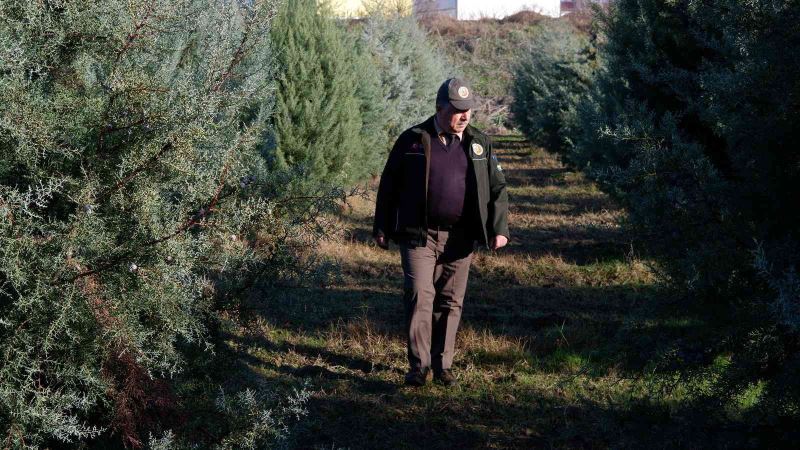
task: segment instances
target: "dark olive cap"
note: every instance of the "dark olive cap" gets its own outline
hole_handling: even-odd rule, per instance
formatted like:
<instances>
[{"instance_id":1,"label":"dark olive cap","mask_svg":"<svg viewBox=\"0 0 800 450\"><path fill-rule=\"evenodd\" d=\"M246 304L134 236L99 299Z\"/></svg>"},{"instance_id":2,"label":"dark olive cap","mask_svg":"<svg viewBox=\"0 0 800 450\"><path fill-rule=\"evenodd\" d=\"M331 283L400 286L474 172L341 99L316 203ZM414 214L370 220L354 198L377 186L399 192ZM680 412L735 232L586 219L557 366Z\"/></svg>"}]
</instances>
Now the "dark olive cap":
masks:
<instances>
[{"instance_id":1,"label":"dark olive cap","mask_svg":"<svg viewBox=\"0 0 800 450\"><path fill-rule=\"evenodd\" d=\"M449 102L457 109L462 110L466 110L474 108L476 104L474 96L471 87L463 79L455 78L450 78L441 85L438 91L436 100L437 104L444 104Z\"/></svg>"}]
</instances>

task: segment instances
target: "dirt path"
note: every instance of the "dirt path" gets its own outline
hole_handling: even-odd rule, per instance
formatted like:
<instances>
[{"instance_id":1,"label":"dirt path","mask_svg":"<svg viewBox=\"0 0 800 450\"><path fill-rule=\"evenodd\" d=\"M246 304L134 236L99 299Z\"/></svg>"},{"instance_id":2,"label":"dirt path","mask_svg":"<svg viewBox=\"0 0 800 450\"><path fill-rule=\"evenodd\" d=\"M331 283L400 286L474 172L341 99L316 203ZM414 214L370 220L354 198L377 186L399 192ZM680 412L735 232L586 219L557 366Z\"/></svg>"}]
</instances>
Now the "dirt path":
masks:
<instances>
[{"instance_id":1,"label":"dirt path","mask_svg":"<svg viewBox=\"0 0 800 450\"><path fill-rule=\"evenodd\" d=\"M293 448L592 448L623 445L630 439L628 406L647 391L646 383L631 374L639 373L655 348L644 343L627 344L648 321L629 314L636 305L658 294L643 263L628 259L628 245L616 222L623 212L582 175L567 170L555 157L514 138L498 141L499 155L510 185L512 240L508 248L496 254L485 251L478 254L472 267L455 362L460 383L455 389L432 385L417 389L401 385L406 366L401 297L402 272L397 251L382 251L370 243L372 204L367 200L356 200L351 211L339 218L343 239L323 245L322 252L342 267L339 277L328 289L282 290L266 301L263 314L250 323L239 347L249 368L261 377L292 385L307 377L316 393L308 405L310 413L298 426Z\"/></svg>"}]
</instances>

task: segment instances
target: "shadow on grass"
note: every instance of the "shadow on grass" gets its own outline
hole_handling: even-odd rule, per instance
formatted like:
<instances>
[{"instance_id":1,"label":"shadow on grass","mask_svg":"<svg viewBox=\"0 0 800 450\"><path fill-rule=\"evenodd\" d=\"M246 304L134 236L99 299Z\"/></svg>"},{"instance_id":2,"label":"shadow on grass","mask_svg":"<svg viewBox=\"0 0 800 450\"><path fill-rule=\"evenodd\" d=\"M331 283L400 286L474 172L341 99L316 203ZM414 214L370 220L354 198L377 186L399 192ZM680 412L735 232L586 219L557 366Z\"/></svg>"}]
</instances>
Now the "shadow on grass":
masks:
<instances>
[{"instance_id":1,"label":"shadow on grass","mask_svg":"<svg viewBox=\"0 0 800 450\"><path fill-rule=\"evenodd\" d=\"M653 286L617 286L609 287L511 287L494 291L491 297L480 297L487 292L476 291L466 300L463 326L502 339L517 339L522 345L499 351L481 350L475 344L455 359L461 367L462 384L450 389L432 385L417 390L377 378L402 379L399 369L358 355L340 353L312 345L277 344L266 339L250 343L250 347L275 352L294 352L321 362L297 367L279 365L246 355L242 360L286 380L309 378L320 391L309 403L310 416L303 420L294 434L293 448L701 448L738 447L772 437L752 437L746 430L698 404L680 404L641 394L638 398L613 387L617 381L638 378L657 369L670 371L676 368L660 366L667 356L684 353L683 368L709 366L715 354L705 351L699 343L716 341L721 330L713 328L691 311L676 315L675 306L663 298L668 293ZM280 327L306 334L330 329L332 324L369 319L376 332L397 340L403 340L399 294L349 290L269 299L264 319ZM605 383L611 397L573 394L597 383ZM326 305L313 311L313 321L308 317L311 303ZM481 372L470 371L464 366L482 366ZM540 377L534 382L521 382L526 377ZM533 362L519 367L521 360Z\"/></svg>"},{"instance_id":2,"label":"shadow on grass","mask_svg":"<svg viewBox=\"0 0 800 450\"><path fill-rule=\"evenodd\" d=\"M749 430L721 420L705 408L693 407L680 407L642 400L633 400L624 404L565 399L554 392L508 387L495 388L495 395L484 393L473 394L457 388L442 393L439 388L425 388L415 391L405 389L392 396L374 397L355 395L348 397L320 397L312 399L309 405L311 413L299 426L294 436L293 448L413 449L556 448L583 449L612 448L726 448L759 447L760 442L779 441L787 445L792 437L777 438L766 433L754 437Z\"/></svg>"},{"instance_id":3,"label":"shadow on grass","mask_svg":"<svg viewBox=\"0 0 800 450\"><path fill-rule=\"evenodd\" d=\"M528 286L496 288L483 285L469 291L464 306L462 326L486 332L490 336L518 339L532 358L545 359L560 350L579 356L591 364L591 372L604 377L610 370L635 375L645 367L660 363L670 352L685 351L692 355L697 353L692 341L707 341L719 332L693 316L673 314L666 319L648 302L656 302L667 293L653 286L565 287ZM405 342L403 314L399 288L394 292L380 292L372 290L295 290L294 295L284 290L280 295L267 298L250 310L275 327L297 333L318 335L344 325L368 321L373 331L390 340ZM295 352L312 359L318 358L329 366L338 366L365 374L384 371L399 373L397 369L363 355L339 354L318 346L278 344L256 337L248 346L274 352ZM318 368L275 368L289 375L309 375L335 379L339 376ZM695 360L697 364L708 364L708 357ZM507 356L495 355L489 358L501 359ZM470 361L480 365L488 361Z\"/></svg>"},{"instance_id":4,"label":"shadow on grass","mask_svg":"<svg viewBox=\"0 0 800 450\"><path fill-rule=\"evenodd\" d=\"M317 332L329 329L338 323L368 317L375 323L388 325L397 323L398 334L401 330L403 314L399 289L395 292L384 292L368 289L357 290L287 288L282 288L271 293L260 300L247 305L249 312L259 315L270 324L297 332ZM379 281L375 283L382 286L386 283Z\"/></svg>"},{"instance_id":5,"label":"shadow on grass","mask_svg":"<svg viewBox=\"0 0 800 450\"><path fill-rule=\"evenodd\" d=\"M571 217L593 212L610 211L619 211L620 209L610 198L602 194L561 194L554 192L538 195L510 195L510 211L519 214L556 214Z\"/></svg>"},{"instance_id":6,"label":"shadow on grass","mask_svg":"<svg viewBox=\"0 0 800 450\"><path fill-rule=\"evenodd\" d=\"M500 251L500 254L526 255L535 258L546 256L560 257L567 263L579 265L593 264L599 262L624 260L630 246L625 237L624 230L618 227L581 225L526 226L520 224L512 224L511 232L512 236L509 246ZM352 222L345 232L345 241L372 245L371 226L358 222ZM373 266L371 273L377 271L386 276L385 270ZM353 269L357 271L367 270L366 266L363 270ZM487 251L484 247L479 251ZM397 253L393 247L392 252Z\"/></svg>"},{"instance_id":7,"label":"shadow on grass","mask_svg":"<svg viewBox=\"0 0 800 450\"><path fill-rule=\"evenodd\" d=\"M309 401L310 416L303 420L294 434L292 448L683 448L738 447L755 442L744 427L740 430L695 404L670 402L648 392L646 382L637 381L638 394L619 384L627 380L641 380L646 372L675 370L664 363L678 355L685 366L702 367L712 364L717 350L708 351L701 342L718 342L722 333L694 311L682 310L669 300L669 293L656 286L636 284L586 285L571 279L551 279L559 273L535 279L536 286L518 284L510 273L473 271L465 303L455 365L463 381L455 387L428 386L416 389L400 386L402 370L388 362L384 354L379 361L362 350L347 351L346 346L327 347L274 342L263 336L245 346L269 353L297 354L310 363L286 364L244 353L240 360L260 375L288 381L310 378L319 392ZM371 332L381 335L380 342L405 342L400 273L395 266L388 272L350 266L347 271L365 277L346 289L285 289L269 291L258 303L247 307L281 333L324 338L329 331L345 333L368 320ZM530 225L513 230L514 243L505 251L529 256L552 255L574 265L624 261L624 234L614 226L559 225L551 227ZM513 196L515 213L538 214L548 205L563 207L558 213L571 221L585 212L618 209L606 196L554 191L553 196ZM566 169L508 169L511 184L564 187L578 182L565 179ZM369 218L349 221L351 241L370 242ZM528 144L522 140L499 144L507 157L531 157ZM495 347L482 348L482 338ZM591 392L599 384L600 394Z\"/></svg>"},{"instance_id":8,"label":"shadow on grass","mask_svg":"<svg viewBox=\"0 0 800 450\"><path fill-rule=\"evenodd\" d=\"M526 154L530 154L530 143L522 136L502 136L498 135L490 137L492 138L494 148L498 149L502 149L509 153L516 151Z\"/></svg>"},{"instance_id":9,"label":"shadow on grass","mask_svg":"<svg viewBox=\"0 0 800 450\"><path fill-rule=\"evenodd\" d=\"M563 176L572 172L569 169L561 167L559 168L537 168L513 169L509 168L504 170L507 181L510 186L522 186L545 187L549 186L558 187L563 187L581 185L587 183L584 181L578 181L569 179Z\"/></svg>"},{"instance_id":10,"label":"shadow on grass","mask_svg":"<svg viewBox=\"0 0 800 450\"><path fill-rule=\"evenodd\" d=\"M619 229L579 227L563 227L554 229L511 228L512 240L507 248L503 249L501 253L524 255L535 259L546 256L560 258L566 263L581 266L606 262L624 261L626 253L629 249L629 244L624 241L624 233Z\"/></svg>"},{"instance_id":11,"label":"shadow on grass","mask_svg":"<svg viewBox=\"0 0 800 450\"><path fill-rule=\"evenodd\" d=\"M324 365L342 367L357 373L365 374L371 374L379 372L405 373L401 370L366 358L334 352L323 347L310 345L281 343L271 341L262 335L248 335L246 339L248 348L262 351L283 353L290 352L296 353L310 359L320 360ZM321 365L316 364L295 368L287 367L290 375L301 377L311 377L320 376L324 378L333 379L345 378L350 379L359 379L350 375L344 376L340 373L333 372ZM248 353L238 352L237 356L253 364L263 364L263 360ZM230 335L227 339L238 339ZM282 372L288 372L284 368L280 368Z\"/></svg>"}]
</instances>

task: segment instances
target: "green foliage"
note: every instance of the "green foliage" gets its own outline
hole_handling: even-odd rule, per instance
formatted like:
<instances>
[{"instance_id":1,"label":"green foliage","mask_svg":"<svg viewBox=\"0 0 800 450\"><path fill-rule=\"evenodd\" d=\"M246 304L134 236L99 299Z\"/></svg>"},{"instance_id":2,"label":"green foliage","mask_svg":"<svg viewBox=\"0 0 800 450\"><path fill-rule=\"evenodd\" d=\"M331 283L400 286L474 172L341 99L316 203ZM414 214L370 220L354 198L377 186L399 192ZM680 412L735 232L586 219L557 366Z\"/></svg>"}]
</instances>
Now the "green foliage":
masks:
<instances>
[{"instance_id":1,"label":"green foliage","mask_svg":"<svg viewBox=\"0 0 800 450\"><path fill-rule=\"evenodd\" d=\"M413 17L398 17L376 13L367 18L360 31L362 45L371 58L368 65L374 68L374 74L366 71L365 75L377 76L379 93L378 103L382 105L380 120L382 133L382 163L395 138L405 129L433 114L437 89L448 76L444 69L443 56L437 53L428 41L426 33L420 28Z\"/></svg>"},{"instance_id":2,"label":"green foliage","mask_svg":"<svg viewBox=\"0 0 800 450\"><path fill-rule=\"evenodd\" d=\"M275 168L301 174L306 181L295 187L305 190L322 185L350 185L376 174L382 166L392 142L403 130L432 114L436 89L446 77L439 56L428 42L427 37L413 18L389 14L376 7L363 22L350 24L347 30L330 18L326 5L309 0L289 0L283 5L272 32L276 47L280 49L280 71L277 94L274 144L267 150Z\"/></svg>"},{"instance_id":3,"label":"green foliage","mask_svg":"<svg viewBox=\"0 0 800 450\"><path fill-rule=\"evenodd\" d=\"M712 397L721 401L746 395L755 383L760 385L758 414L796 417L800 396L795 379L800 359L798 343L798 269L800 265L800 210L792 207L800 194L800 159L793 145L800 136L800 104L795 100L800 92L800 54L789 50L800 44L800 5L793 1L772 2L619 0L602 22L608 42L602 49L603 66L592 88L592 93L580 107L582 125L574 137L576 144L569 156L626 205L633 235L642 248L659 262L671 282L703 301L735 306L743 332L723 345L735 353L729 368L717 378Z\"/></svg>"},{"instance_id":4,"label":"green foliage","mask_svg":"<svg viewBox=\"0 0 800 450\"><path fill-rule=\"evenodd\" d=\"M146 430L166 427L179 404L167 380L186 366L184 349L210 346L206 330L222 285L235 286L244 273L255 270L276 277L290 269L292 257L273 243L282 236L304 235L300 227L314 219L321 204L294 203L277 195L285 180L267 172L257 148L268 130L274 62L268 35L274 7L271 1L221 2L213 0L36 2L19 0L0 4L0 354L0 436L6 447L23 448L54 446L114 433L128 446L138 446Z\"/></svg>"},{"instance_id":5,"label":"green foliage","mask_svg":"<svg viewBox=\"0 0 800 450\"><path fill-rule=\"evenodd\" d=\"M225 437L218 442L207 447L219 450L233 450L244 449L253 450L267 448L285 448L290 433L286 423L306 415L307 411L305 407L311 392L305 388L295 391L276 406L276 401L270 393L248 388L233 394L227 393L224 389L220 389L215 400L215 411L223 416L228 427ZM154 450L177 450L197 448L190 440L176 436L170 429L158 436L149 435L148 448Z\"/></svg>"},{"instance_id":6,"label":"green foliage","mask_svg":"<svg viewBox=\"0 0 800 450\"><path fill-rule=\"evenodd\" d=\"M363 124L360 107L364 106L356 95L359 74L355 72L357 53L348 43L345 34L329 16L324 6L318 6L316 0L288 0L283 2L271 32L276 47L279 51L279 69L274 122L276 147L270 151L275 160L275 167L282 169L291 169L303 175L308 183L330 183L344 185L359 181L371 172L370 153L375 150L364 146L360 135Z\"/></svg>"},{"instance_id":7,"label":"green foliage","mask_svg":"<svg viewBox=\"0 0 800 450\"><path fill-rule=\"evenodd\" d=\"M389 106L382 92L380 69L374 62L369 49L356 33L349 31L347 35L347 47L355 49L353 64L353 70L355 74L356 86L355 94L359 104L359 112L362 123L360 134L361 144L365 150L360 164L363 175L374 175L378 173L386 158L387 134L386 112Z\"/></svg>"},{"instance_id":8,"label":"green foliage","mask_svg":"<svg viewBox=\"0 0 800 450\"><path fill-rule=\"evenodd\" d=\"M704 44L702 36L709 31L697 8L688 8L690 2L621 1L604 21L608 42L604 49L605 69L598 79L593 98L584 105L584 124L573 160L590 170L598 180L625 202L629 209L631 223L649 252L659 259L669 276L679 285L711 297L730 298L738 289L746 289L748 266L742 262L749 258L747 245L749 229L737 228L743 217L725 201L731 197L733 187L722 172L726 170L724 142L700 116L701 72L705 58L715 53Z\"/></svg>"},{"instance_id":9,"label":"green foliage","mask_svg":"<svg viewBox=\"0 0 800 450\"><path fill-rule=\"evenodd\" d=\"M800 61L793 53L779 50L797 41L797 27L792 21L798 8L789 2L774 10L760 5L743 6L722 1L702 5L692 2L621 1L605 20L608 43L604 49L605 69L596 83L594 96L584 106L584 130L573 159L589 169L631 207L633 223L642 231L651 250L664 262L671 277L683 285L711 295L746 295L754 290L753 242L764 242L766 257L787 268L793 264L787 255L796 240L796 216L784 207L798 192L796 155L786 148L793 137L796 105L785 99L799 88L794 71ZM765 29L783 30L773 35L763 35Z\"/></svg>"},{"instance_id":10,"label":"green foliage","mask_svg":"<svg viewBox=\"0 0 800 450\"><path fill-rule=\"evenodd\" d=\"M557 153L567 153L572 147L571 137L575 135L578 124L577 106L588 93L595 68L595 52L586 35L573 28L569 23L562 21L546 21L532 34L530 44L519 56L520 60L514 71L514 80L512 85L513 101L511 107L517 127L534 143Z\"/></svg>"}]
</instances>

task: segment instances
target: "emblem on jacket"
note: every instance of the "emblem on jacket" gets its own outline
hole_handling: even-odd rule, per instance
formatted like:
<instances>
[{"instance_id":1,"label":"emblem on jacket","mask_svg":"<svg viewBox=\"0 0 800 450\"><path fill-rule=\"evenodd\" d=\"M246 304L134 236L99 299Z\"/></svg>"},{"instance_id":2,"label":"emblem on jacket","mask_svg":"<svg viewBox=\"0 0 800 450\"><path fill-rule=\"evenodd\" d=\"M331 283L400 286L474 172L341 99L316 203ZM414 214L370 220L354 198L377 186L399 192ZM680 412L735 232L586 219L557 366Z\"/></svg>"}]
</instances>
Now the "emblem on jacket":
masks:
<instances>
[{"instance_id":1,"label":"emblem on jacket","mask_svg":"<svg viewBox=\"0 0 800 450\"><path fill-rule=\"evenodd\" d=\"M477 143L473 143L472 146L473 153L477 156L481 156L482 155L484 151L483 147L479 144Z\"/></svg>"},{"instance_id":2,"label":"emblem on jacket","mask_svg":"<svg viewBox=\"0 0 800 450\"><path fill-rule=\"evenodd\" d=\"M467 98L469 95L469 91L467 87L466 87L463 86L458 89L458 93L461 98Z\"/></svg>"}]
</instances>

